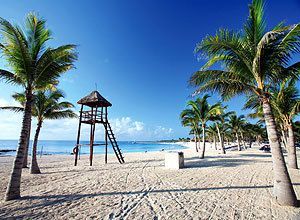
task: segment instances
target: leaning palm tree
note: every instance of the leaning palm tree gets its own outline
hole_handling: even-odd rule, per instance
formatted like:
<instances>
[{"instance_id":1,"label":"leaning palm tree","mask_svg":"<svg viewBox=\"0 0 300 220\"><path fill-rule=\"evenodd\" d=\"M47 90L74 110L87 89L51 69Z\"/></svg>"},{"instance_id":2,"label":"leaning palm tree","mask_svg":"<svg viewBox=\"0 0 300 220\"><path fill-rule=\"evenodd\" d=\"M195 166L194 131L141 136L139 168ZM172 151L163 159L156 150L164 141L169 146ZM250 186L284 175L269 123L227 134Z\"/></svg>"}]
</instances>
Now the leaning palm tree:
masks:
<instances>
[{"instance_id":1,"label":"leaning palm tree","mask_svg":"<svg viewBox=\"0 0 300 220\"><path fill-rule=\"evenodd\" d=\"M20 185L24 155L26 150L31 123L32 106L34 94L37 90L42 89L51 84L56 84L61 74L72 68L77 56L74 45L66 45L55 48L47 47L47 43L51 38L51 31L45 27L46 21L31 13L27 16L24 27L13 25L7 20L0 18L0 35L2 35L0 46L0 50L3 56L11 67L11 71L7 70L0 70L0 78L8 83L19 85L24 88L26 97L20 138L18 148L6 194L5 200L20 199Z\"/></svg>"},{"instance_id":2,"label":"leaning palm tree","mask_svg":"<svg viewBox=\"0 0 300 220\"><path fill-rule=\"evenodd\" d=\"M240 132L241 133L243 125L245 125L245 117L242 115L238 116L235 114L229 116L229 120L228 122L229 128L234 136L236 137L236 139L238 146L238 151L239 151L243 150L241 148Z\"/></svg>"},{"instance_id":3,"label":"leaning palm tree","mask_svg":"<svg viewBox=\"0 0 300 220\"><path fill-rule=\"evenodd\" d=\"M248 122L243 126L243 129L242 127L244 134L245 132L244 138L248 140L249 144L249 148L253 147L252 146L252 142L257 139L256 138L256 137L261 134L261 126L258 124L252 124Z\"/></svg>"},{"instance_id":4,"label":"leaning palm tree","mask_svg":"<svg viewBox=\"0 0 300 220\"><path fill-rule=\"evenodd\" d=\"M261 100L266 124L267 131L273 157L274 179L274 195L278 202L283 205L297 206L297 200L284 159L278 136L277 130L271 105L270 103L271 97L269 91L270 86L288 76L297 74L300 66L300 62L290 65L294 54L300 52L300 24L289 26L285 26L281 23L268 32L266 30L266 23L264 17L264 4L263 0L254 0L249 7L250 11L248 19L242 32L235 32L224 29L219 30L215 36L208 36L199 43L196 47L195 52L205 57L209 60L202 68L191 77L191 84L198 87L196 93L208 91L219 92L224 99L228 99L236 95L243 94L255 94ZM215 71L209 68L219 61L224 68Z\"/></svg>"},{"instance_id":5,"label":"leaning palm tree","mask_svg":"<svg viewBox=\"0 0 300 220\"><path fill-rule=\"evenodd\" d=\"M217 111L215 115L213 120L215 123L218 134L219 142L220 142L221 150L223 154L226 154L224 143L224 135L226 131L229 127L227 124L228 120L228 117L234 113L233 111L229 112L226 113L225 111L227 108L227 106L222 106L220 103L219 111Z\"/></svg>"},{"instance_id":6,"label":"leaning palm tree","mask_svg":"<svg viewBox=\"0 0 300 220\"><path fill-rule=\"evenodd\" d=\"M294 169L298 169L297 159L296 152L293 124L294 119L300 112L300 96L295 84L297 82L293 79L287 79L281 83L279 87L273 93L273 98L271 101L271 103L275 113L280 121L284 129L288 131L287 145L288 157L288 163L289 167Z\"/></svg>"},{"instance_id":7,"label":"leaning palm tree","mask_svg":"<svg viewBox=\"0 0 300 220\"><path fill-rule=\"evenodd\" d=\"M74 107L72 103L64 101L60 103L60 99L65 97L64 93L59 90L51 91L50 89L45 91L39 91L34 95L34 99L32 109L32 114L37 120L37 125L33 143L32 152L32 158L30 170L30 174L37 174L41 173L37 161L37 148L40 131L42 127L44 120L50 120L68 118L76 118L77 116L70 108ZM12 96L17 101L22 105L24 105L26 98L24 93L17 93ZM11 107L9 106L0 108L10 110L17 112L24 111L24 107Z\"/></svg>"},{"instance_id":8,"label":"leaning palm tree","mask_svg":"<svg viewBox=\"0 0 300 220\"><path fill-rule=\"evenodd\" d=\"M195 111L192 110L194 109L185 109L185 111L184 109L180 115L181 121L181 122L184 127L190 127L190 134L193 134L194 136L195 146L196 152L198 152L198 148L197 144L199 136L199 120L197 116Z\"/></svg>"},{"instance_id":9,"label":"leaning palm tree","mask_svg":"<svg viewBox=\"0 0 300 220\"><path fill-rule=\"evenodd\" d=\"M211 140L213 140L215 150L219 149L217 148L217 144L218 130L216 124L214 123L215 124L211 124L210 127L209 125L207 130L208 136Z\"/></svg>"},{"instance_id":10,"label":"leaning palm tree","mask_svg":"<svg viewBox=\"0 0 300 220\"><path fill-rule=\"evenodd\" d=\"M299 144L300 142L300 121L296 121L293 126L295 135L295 142Z\"/></svg>"},{"instance_id":11,"label":"leaning palm tree","mask_svg":"<svg viewBox=\"0 0 300 220\"><path fill-rule=\"evenodd\" d=\"M187 105L194 111L201 124L202 136L202 146L200 155L200 159L203 159L205 154L205 141L206 141L205 137L206 127L206 123L211 120L212 120L217 111L221 110L220 109L220 105L219 103L212 105L209 104L207 100L209 97L209 95L205 95L201 98L198 98L194 101L189 101Z\"/></svg>"},{"instance_id":12,"label":"leaning palm tree","mask_svg":"<svg viewBox=\"0 0 300 220\"><path fill-rule=\"evenodd\" d=\"M271 105L274 111L275 119L277 126L281 131L281 138L284 145L287 149L288 153L288 163L289 167L294 169L298 169L296 152L294 136L293 125L293 120L300 112L300 98L299 93L296 87L296 83L295 79L287 78L281 82L278 86L272 86L270 89L270 93L273 97L271 100ZM251 108L256 110L256 115L261 115L261 103L252 95L246 104L244 108ZM252 118L255 114L251 114Z\"/></svg>"}]
</instances>

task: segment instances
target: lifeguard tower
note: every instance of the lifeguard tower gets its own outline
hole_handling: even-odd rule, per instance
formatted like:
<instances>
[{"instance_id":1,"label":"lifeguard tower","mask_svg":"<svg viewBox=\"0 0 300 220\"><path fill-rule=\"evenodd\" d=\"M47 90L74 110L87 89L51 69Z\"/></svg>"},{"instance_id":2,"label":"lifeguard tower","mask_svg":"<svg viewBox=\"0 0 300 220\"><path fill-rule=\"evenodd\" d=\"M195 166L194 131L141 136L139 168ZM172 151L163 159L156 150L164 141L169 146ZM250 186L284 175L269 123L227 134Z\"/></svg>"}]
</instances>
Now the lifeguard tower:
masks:
<instances>
[{"instance_id":1,"label":"lifeguard tower","mask_svg":"<svg viewBox=\"0 0 300 220\"><path fill-rule=\"evenodd\" d=\"M88 95L79 100L77 103L81 105L79 120L78 132L76 145L74 149L75 159L75 166L77 166L78 160L78 154L79 156L81 146L85 145L90 146L90 156L89 158L90 162L90 166L92 166L93 158L93 152L94 146L98 146L105 145L105 163L107 163L108 143L108 139L110 142L113 150L118 160L121 164L124 163L124 158L116 140L115 136L113 132L110 124L108 120L108 113L107 108L112 106L112 104L100 95L98 91L93 91ZM102 143L98 144L94 143L95 138L95 130L96 124L103 124L105 131L105 140L104 144ZM89 144L80 144L80 140L81 128L82 124L90 125L90 140Z\"/></svg>"}]
</instances>

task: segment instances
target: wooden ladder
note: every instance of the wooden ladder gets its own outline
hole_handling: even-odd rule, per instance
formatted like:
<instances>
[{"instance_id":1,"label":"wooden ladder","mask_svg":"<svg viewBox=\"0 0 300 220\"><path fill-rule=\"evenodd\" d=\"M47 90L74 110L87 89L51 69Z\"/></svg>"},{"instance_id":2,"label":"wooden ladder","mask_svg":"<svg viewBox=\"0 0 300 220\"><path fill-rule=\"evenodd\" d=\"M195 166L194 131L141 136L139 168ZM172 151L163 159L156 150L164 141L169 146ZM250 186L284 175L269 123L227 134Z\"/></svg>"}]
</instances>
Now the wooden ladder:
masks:
<instances>
[{"instance_id":1,"label":"wooden ladder","mask_svg":"<svg viewBox=\"0 0 300 220\"><path fill-rule=\"evenodd\" d=\"M107 135L109 139L115 154L118 160L121 164L125 163L123 155L119 147L113 132L111 126L109 122L108 122L104 124L105 129L107 133Z\"/></svg>"}]
</instances>

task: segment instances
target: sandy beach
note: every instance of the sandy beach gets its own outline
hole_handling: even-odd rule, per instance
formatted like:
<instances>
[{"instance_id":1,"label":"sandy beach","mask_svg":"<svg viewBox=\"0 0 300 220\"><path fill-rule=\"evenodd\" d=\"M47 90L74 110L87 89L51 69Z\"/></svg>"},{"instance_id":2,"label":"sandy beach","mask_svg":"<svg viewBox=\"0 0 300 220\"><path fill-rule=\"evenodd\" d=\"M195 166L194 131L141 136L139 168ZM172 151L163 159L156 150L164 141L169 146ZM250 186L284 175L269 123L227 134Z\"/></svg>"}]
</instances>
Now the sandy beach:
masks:
<instances>
[{"instance_id":1,"label":"sandy beach","mask_svg":"<svg viewBox=\"0 0 300 220\"><path fill-rule=\"evenodd\" d=\"M24 169L21 192L23 200L3 202L4 195L12 165L13 157L0 157L0 170L1 174L0 185L0 218L67 219L300 219L300 209L280 206L271 198L272 188L272 169L271 154L261 152L256 148L248 149L241 152L233 151L229 152L225 155L218 154L215 150L208 148L206 159L202 160L198 159L197 154L191 149L184 150L186 168L178 170L169 170L164 168L164 152L132 153L125 155L126 164L119 165L113 155L109 155L109 163L105 165L103 155L95 155L94 166L88 166L88 156L82 157L77 167L73 167L73 156L45 156L39 158L42 175L30 175L28 169ZM299 198L300 195L300 176L299 171L291 171L292 180Z\"/></svg>"}]
</instances>

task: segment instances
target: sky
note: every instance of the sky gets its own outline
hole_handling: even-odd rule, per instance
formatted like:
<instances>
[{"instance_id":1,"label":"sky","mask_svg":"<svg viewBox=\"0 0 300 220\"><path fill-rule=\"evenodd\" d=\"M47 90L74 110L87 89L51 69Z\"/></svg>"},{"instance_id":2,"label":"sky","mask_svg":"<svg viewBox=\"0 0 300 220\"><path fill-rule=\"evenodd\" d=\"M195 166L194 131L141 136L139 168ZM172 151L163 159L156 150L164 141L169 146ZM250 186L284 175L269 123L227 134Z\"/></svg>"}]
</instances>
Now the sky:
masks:
<instances>
[{"instance_id":1,"label":"sky","mask_svg":"<svg viewBox=\"0 0 300 220\"><path fill-rule=\"evenodd\" d=\"M181 126L179 115L184 108L194 89L189 87L187 82L190 76L204 64L205 60L198 60L193 51L196 43L201 41L205 36L214 34L219 27L239 31L248 16L248 8L249 0L197 0L163 0L129 0L123 1L111 0L93 1L49 0L7 1L1 0L0 16L16 24L22 24L27 13L34 11L47 20L47 27L53 31L53 38L48 45L54 47L70 43L78 45L79 60L75 63L76 68L64 74L59 87L64 90L67 95L66 99L75 104L81 98L97 88L100 93L114 105L109 110L109 118L119 140L153 140L168 139L188 136L188 129ZM266 17L269 28L283 21L290 25L299 22L300 0L266 0ZM41 139L52 140L72 140L76 139L77 120L58 120L54 121L46 121L41 132ZM18 139L20 131L21 115L1 111L0 116L0 139ZM22 88L0 82L0 105L14 105L11 95ZM236 97L226 103L230 110L235 110L239 114L246 114L249 112L241 110L245 101L244 97ZM217 94L212 94L210 104L220 100ZM0 56L0 68L5 69L9 68ZM98 126L99 135L103 134L102 127ZM88 128L83 128L86 136ZM33 120L33 129L37 122ZM76 105L76 112L80 108Z\"/></svg>"}]
</instances>

